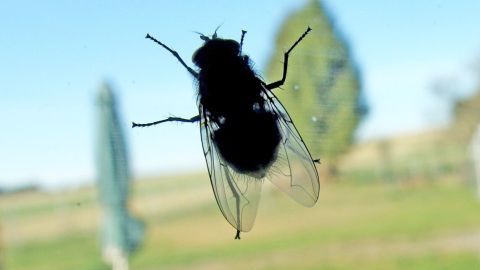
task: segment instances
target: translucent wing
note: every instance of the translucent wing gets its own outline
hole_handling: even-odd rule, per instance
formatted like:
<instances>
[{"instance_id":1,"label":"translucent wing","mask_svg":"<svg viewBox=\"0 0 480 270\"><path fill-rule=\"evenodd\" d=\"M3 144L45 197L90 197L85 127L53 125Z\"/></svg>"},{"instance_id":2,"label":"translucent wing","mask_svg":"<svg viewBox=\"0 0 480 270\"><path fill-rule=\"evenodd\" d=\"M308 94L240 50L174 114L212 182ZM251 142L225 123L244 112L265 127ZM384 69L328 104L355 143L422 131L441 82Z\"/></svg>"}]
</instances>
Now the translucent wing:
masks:
<instances>
[{"instance_id":1,"label":"translucent wing","mask_svg":"<svg viewBox=\"0 0 480 270\"><path fill-rule=\"evenodd\" d=\"M214 132L217 128L213 122L209 122L204 113L202 108L200 108L201 121L200 126L202 145L214 194L218 205L222 213L229 223L239 231L247 232L252 228L258 207L263 179L259 179L235 172L234 169L224 162L220 155L218 150L212 139Z\"/></svg>"},{"instance_id":2,"label":"translucent wing","mask_svg":"<svg viewBox=\"0 0 480 270\"><path fill-rule=\"evenodd\" d=\"M271 91L265 89L263 93L266 103L266 109L275 113L278 117L278 123L282 138L279 148L277 160L272 166L267 174L267 178L274 184L296 201L302 205L310 207L314 205L318 199L320 189L319 178L315 165L309 152L304 142L293 123L288 113L281 103Z\"/></svg>"}]
</instances>

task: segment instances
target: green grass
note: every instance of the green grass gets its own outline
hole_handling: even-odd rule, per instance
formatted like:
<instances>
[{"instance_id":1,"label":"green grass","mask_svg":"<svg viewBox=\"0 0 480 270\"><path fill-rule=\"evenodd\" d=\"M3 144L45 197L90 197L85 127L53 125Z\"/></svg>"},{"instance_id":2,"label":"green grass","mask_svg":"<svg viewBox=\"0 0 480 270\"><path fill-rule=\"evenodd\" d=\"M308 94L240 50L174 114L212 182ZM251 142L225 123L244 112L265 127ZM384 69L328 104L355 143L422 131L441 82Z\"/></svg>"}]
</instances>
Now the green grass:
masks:
<instances>
[{"instance_id":1,"label":"green grass","mask_svg":"<svg viewBox=\"0 0 480 270\"><path fill-rule=\"evenodd\" d=\"M145 240L141 248L131 258L131 269L477 269L480 265L480 203L475 199L474 192L464 185L441 182L406 187L373 182L361 185L345 182L323 184L320 201L314 208L305 208L296 204L280 192L269 188L264 190L255 226L251 232L242 234L242 241L233 241L235 232L223 218L215 203L208 178L202 174L177 177L173 176L136 183L131 208L147 223ZM73 200L65 199L64 194L21 194L13 198L0 197L2 229L5 234L4 255L5 269L25 270L30 269L109 269L101 260L97 231L100 216L98 206L92 188L68 195ZM47 201L42 208L54 211L38 210L38 202ZM88 202L80 205L71 205L74 201ZM15 214L18 209L23 214Z\"/></svg>"},{"instance_id":2,"label":"green grass","mask_svg":"<svg viewBox=\"0 0 480 270\"><path fill-rule=\"evenodd\" d=\"M27 244L6 250L6 269L36 269L40 270L61 269L110 269L103 264L99 255L100 251L97 240L94 235L89 233L84 235L80 234L73 234L66 237L55 238L48 241L33 241Z\"/></svg>"}]
</instances>

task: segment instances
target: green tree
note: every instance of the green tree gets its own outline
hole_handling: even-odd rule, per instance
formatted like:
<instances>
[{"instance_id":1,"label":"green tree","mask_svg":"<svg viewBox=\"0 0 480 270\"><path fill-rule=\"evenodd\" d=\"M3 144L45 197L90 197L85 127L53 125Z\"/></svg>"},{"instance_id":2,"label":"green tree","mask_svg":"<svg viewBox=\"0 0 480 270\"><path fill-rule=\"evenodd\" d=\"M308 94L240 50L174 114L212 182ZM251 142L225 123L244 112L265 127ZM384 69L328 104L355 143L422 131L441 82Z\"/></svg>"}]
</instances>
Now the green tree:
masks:
<instances>
[{"instance_id":1,"label":"green tree","mask_svg":"<svg viewBox=\"0 0 480 270\"><path fill-rule=\"evenodd\" d=\"M290 54L287 79L282 89L276 90L276 94L288 110L311 152L314 158L320 157L323 163L327 165L330 174L334 174L336 170L336 165L341 154L345 152L352 143L354 138L354 133L362 117L367 113L367 108L361 87L359 71L351 57L346 41L336 28L332 19L318 0L310 0L302 9L288 16L277 35L275 51L271 58L266 71L269 82L281 78L283 67L281 60L285 51L299 36L309 26L313 29L309 34Z\"/></svg>"}]
</instances>

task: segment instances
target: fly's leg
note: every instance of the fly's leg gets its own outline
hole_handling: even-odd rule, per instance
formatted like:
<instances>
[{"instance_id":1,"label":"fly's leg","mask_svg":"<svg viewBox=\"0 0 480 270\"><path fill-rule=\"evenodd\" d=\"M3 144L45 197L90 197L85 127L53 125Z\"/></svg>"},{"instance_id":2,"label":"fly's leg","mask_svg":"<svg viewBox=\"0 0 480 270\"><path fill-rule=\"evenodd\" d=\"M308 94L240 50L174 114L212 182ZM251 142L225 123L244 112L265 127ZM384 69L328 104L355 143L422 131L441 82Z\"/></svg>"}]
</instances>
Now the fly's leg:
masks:
<instances>
[{"instance_id":1,"label":"fly's leg","mask_svg":"<svg viewBox=\"0 0 480 270\"><path fill-rule=\"evenodd\" d=\"M235 235L235 240L240 240L241 239L240 236L240 232L237 228L236 237Z\"/></svg>"},{"instance_id":2,"label":"fly's leg","mask_svg":"<svg viewBox=\"0 0 480 270\"><path fill-rule=\"evenodd\" d=\"M240 53L242 52L244 37L247 32L248 31L242 30L242 32L240 44Z\"/></svg>"},{"instance_id":3,"label":"fly's leg","mask_svg":"<svg viewBox=\"0 0 480 270\"><path fill-rule=\"evenodd\" d=\"M288 60L289 54L303 39L312 29L309 26L307 29L297 41L290 47L288 51L284 53L284 63L282 79L278 81L266 85L266 88L270 90L277 88L283 85L286 79L288 64Z\"/></svg>"},{"instance_id":4,"label":"fly's leg","mask_svg":"<svg viewBox=\"0 0 480 270\"><path fill-rule=\"evenodd\" d=\"M198 73L188 66L175 50L173 50L147 33L146 37L144 38L150 39L158 44L173 54L173 55L189 72L191 74L196 78L198 78Z\"/></svg>"},{"instance_id":5,"label":"fly's leg","mask_svg":"<svg viewBox=\"0 0 480 270\"><path fill-rule=\"evenodd\" d=\"M139 127L146 127L155 125L166 122L186 122L191 123L198 122L200 119L200 114L189 119L182 118L178 117L170 117L162 120L149 123L141 124L137 124L139 123L132 122L132 128Z\"/></svg>"}]
</instances>

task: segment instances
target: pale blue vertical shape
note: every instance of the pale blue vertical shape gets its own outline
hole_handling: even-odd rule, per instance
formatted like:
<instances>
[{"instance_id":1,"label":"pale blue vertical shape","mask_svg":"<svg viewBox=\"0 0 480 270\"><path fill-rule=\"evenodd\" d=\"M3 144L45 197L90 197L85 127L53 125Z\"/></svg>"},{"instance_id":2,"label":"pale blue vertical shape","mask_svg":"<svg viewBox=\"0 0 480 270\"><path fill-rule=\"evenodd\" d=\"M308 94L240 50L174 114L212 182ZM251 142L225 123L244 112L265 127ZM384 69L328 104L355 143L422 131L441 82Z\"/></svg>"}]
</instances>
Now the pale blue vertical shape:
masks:
<instances>
[{"instance_id":1,"label":"pale blue vertical shape","mask_svg":"<svg viewBox=\"0 0 480 270\"><path fill-rule=\"evenodd\" d=\"M129 254L138 247L143 237L143 224L129 215L127 205L129 194L130 176L128 160L128 153L122 128L113 93L111 87L105 83L99 89L96 105L97 113L97 139L96 152L97 180L101 205L103 209L103 213L102 242L103 250L114 249L118 250L125 254Z\"/></svg>"}]
</instances>

